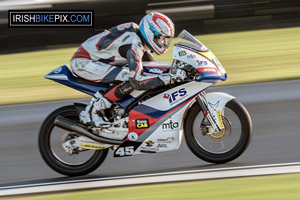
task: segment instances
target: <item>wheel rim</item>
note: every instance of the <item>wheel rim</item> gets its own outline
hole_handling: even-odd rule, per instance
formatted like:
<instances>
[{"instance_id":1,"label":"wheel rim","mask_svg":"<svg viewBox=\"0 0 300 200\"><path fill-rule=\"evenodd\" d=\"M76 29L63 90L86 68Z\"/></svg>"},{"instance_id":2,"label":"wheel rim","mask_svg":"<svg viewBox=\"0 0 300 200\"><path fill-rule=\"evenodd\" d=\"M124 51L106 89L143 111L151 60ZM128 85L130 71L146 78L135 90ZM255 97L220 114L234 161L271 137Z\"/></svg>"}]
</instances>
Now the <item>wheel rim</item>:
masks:
<instances>
[{"instance_id":1,"label":"wheel rim","mask_svg":"<svg viewBox=\"0 0 300 200\"><path fill-rule=\"evenodd\" d=\"M193 122L192 131L196 141L199 146L205 151L209 153L216 154L222 154L226 153L230 151L237 146L240 141L242 134L242 126L238 116L234 111L227 107L225 107L223 113L223 122L225 127L220 133L208 134L204 134L203 129L201 125L205 117L201 111L195 117Z\"/></svg>"},{"instance_id":2,"label":"wheel rim","mask_svg":"<svg viewBox=\"0 0 300 200\"><path fill-rule=\"evenodd\" d=\"M95 155L98 152L95 150L77 151L77 152L70 155L63 146L62 142L64 141L62 140L67 140L66 138L66 134L69 133L76 135L63 129L56 126L53 126L50 130L48 139L49 143L49 148L54 158L62 164L74 167L83 165L90 161Z\"/></svg>"}]
</instances>

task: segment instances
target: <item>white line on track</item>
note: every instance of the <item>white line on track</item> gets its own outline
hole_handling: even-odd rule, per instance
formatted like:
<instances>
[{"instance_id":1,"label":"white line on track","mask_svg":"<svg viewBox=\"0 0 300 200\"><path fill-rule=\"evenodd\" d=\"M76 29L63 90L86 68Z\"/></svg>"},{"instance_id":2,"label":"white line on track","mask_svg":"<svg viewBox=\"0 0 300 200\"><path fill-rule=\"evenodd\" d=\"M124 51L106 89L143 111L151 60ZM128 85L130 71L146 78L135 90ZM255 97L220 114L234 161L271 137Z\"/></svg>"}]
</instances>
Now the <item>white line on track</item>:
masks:
<instances>
[{"instance_id":1,"label":"white line on track","mask_svg":"<svg viewBox=\"0 0 300 200\"><path fill-rule=\"evenodd\" d=\"M293 163L271 164L247 166L222 168L212 169L196 170L184 171L161 173L138 175L124 176L101 178L86 179L82 180L65 181L45 183L0 187L0 196L20 195L38 193L49 192L68 191L82 189L87 189L109 187L121 186L136 185L156 183L161 183L182 181L201 180L224 178L229 178L249 176L280 174L291 173L300 173L300 162L295 162Z\"/></svg>"}]
</instances>

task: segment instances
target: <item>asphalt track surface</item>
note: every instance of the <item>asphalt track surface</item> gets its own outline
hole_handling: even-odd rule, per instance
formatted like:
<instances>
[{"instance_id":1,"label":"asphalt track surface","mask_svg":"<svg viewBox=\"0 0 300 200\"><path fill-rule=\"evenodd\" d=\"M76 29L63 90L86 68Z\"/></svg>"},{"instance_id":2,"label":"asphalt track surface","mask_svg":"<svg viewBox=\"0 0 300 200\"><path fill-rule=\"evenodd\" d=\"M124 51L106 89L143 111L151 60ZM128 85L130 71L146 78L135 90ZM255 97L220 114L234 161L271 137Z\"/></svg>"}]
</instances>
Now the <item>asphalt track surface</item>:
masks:
<instances>
[{"instance_id":1,"label":"asphalt track surface","mask_svg":"<svg viewBox=\"0 0 300 200\"><path fill-rule=\"evenodd\" d=\"M221 87L216 87L209 91L225 92L233 95L245 105L251 116L253 123L253 138L246 152L237 159L229 163L218 165L208 163L199 159L191 153L183 141L179 150L157 154L142 155L123 158L114 158L111 151L105 161L97 170L90 174L82 177L71 178L58 174L48 167L42 159L39 153L37 143L38 133L41 123L48 114L55 109L61 106L70 104L75 101L67 101L53 102L7 106L0 106L0 187L17 185L71 180L129 175L182 171L187 170L200 170L229 167L250 166L268 164L291 163L300 161L300 93L299 88L300 84L300 80L289 81ZM88 100L75 100L85 102Z\"/></svg>"}]
</instances>

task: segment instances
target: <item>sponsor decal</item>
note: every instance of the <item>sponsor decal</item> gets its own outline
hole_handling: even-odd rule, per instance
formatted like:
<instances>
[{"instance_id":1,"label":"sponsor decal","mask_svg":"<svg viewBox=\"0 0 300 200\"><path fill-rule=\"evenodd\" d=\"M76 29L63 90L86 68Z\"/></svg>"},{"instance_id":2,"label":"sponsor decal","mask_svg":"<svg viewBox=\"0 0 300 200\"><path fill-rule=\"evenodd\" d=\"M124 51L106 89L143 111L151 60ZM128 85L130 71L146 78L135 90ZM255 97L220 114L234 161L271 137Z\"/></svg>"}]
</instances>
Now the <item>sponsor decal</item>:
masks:
<instances>
[{"instance_id":1,"label":"sponsor decal","mask_svg":"<svg viewBox=\"0 0 300 200\"><path fill-rule=\"evenodd\" d=\"M140 147L140 151L142 152L149 153L155 153L160 150L158 148L150 147ZM150 152L147 152L148 151Z\"/></svg>"},{"instance_id":2,"label":"sponsor decal","mask_svg":"<svg viewBox=\"0 0 300 200\"><path fill-rule=\"evenodd\" d=\"M196 60L196 61L198 64L198 66L204 66L208 65L208 62L206 61L202 61Z\"/></svg>"},{"instance_id":3,"label":"sponsor decal","mask_svg":"<svg viewBox=\"0 0 300 200\"><path fill-rule=\"evenodd\" d=\"M200 68L200 72L216 73L217 73L217 69L213 67L202 67L204 68Z\"/></svg>"},{"instance_id":4,"label":"sponsor decal","mask_svg":"<svg viewBox=\"0 0 300 200\"><path fill-rule=\"evenodd\" d=\"M171 143L176 139L173 137L170 137L162 139L157 139L157 142L160 143Z\"/></svg>"},{"instance_id":5,"label":"sponsor decal","mask_svg":"<svg viewBox=\"0 0 300 200\"><path fill-rule=\"evenodd\" d=\"M154 68L150 68L149 71L150 73L161 74L163 73L163 70L162 69Z\"/></svg>"},{"instance_id":6,"label":"sponsor decal","mask_svg":"<svg viewBox=\"0 0 300 200\"><path fill-rule=\"evenodd\" d=\"M219 105L219 102L221 101L218 101L214 104L210 102L207 103L216 111L216 109Z\"/></svg>"},{"instance_id":7,"label":"sponsor decal","mask_svg":"<svg viewBox=\"0 0 300 200\"><path fill-rule=\"evenodd\" d=\"M179 127L179 123L177 122L173 122L171 119L169 122L165 123L162 124L162 129L165 130L172 130L180 128Z\"/></svg>"},{"instance_id":8,"label":"sponsor decal","mask_svg":"<svg viewBox=\"0 0 300 200\"><path fill-rule=\"evenodd\" d=\"M128 140L132 141L136 141L138 138L138 134L134 132L130 132L132 133L129 133L127 139L128 137Z\"/></svg>"},{"instance_id":9,"label":"sponsor decal","mask_svg":"<svg viewBox=\"0 0 300 200\"><path fill-rule=\"evenodd\" d=\"M53 72L53 73L57 74L61 72L62 71L62 67L58 67L54 69Z\"/></svg>"},{"instance_id":10,"label":"sponsor decal","mask_svg":"<svg viewBox=\"0 0 300 200\"><path fill-rule=\"evenodd\" d=\"M179 102L188 96L187 94L187 90L186 92L185 88L183 88L170 94L164 94L164 98L168 99L170 104L171 105L172 105Z\"/></svg>"},{"instance_id":11,"label":"sponsor decal","mask_svg":"<svg viewBox=\"0 0 300 200\"><path fill-rule=\"evenodd\" d=\"M101 150L107 148L105 145L94 144L80 143L80 147L79 145L80 148L88 149L97 150Z\"/></svg>"},{"instance_id":12,"label":"sponsor decal","mask_svg":"<svg viewBox=\"0 0 300 200\"><path fill-rule=\"evenodd\" d=\"M221 110L217 110L217 113L216 111L218 119L220 126L221 130L222 129L224 128L224 126L222 118L222 114Z\"/></svg>"},{"instance_id":13,"label":"sponsor decal","mask_svg":"<svg viewBox=\"0 0 300 200\"><path fill-rule=\"evenodd\" d=\"M201 45L200 51L204 52L209 50L208 49L207 47L203 45L202 47Z\"/></svg>"},{"instance_id":14,"label":"sponsor decal","mask_svg":"<svg viewBox=\"0 0 300 200\"><path fill-rule=\"evenodd\" d=\"M158 144L157 147L160 148L168 148L167 144Z\"/></svg>"},{"instance_id":15,"label":"sponsor decal","mask_svg":"<svg viewBox=\"0 0 300 200\"><path fill-rule=\"evenodd\" d=\"M136 119L136 128L139 129L149 128L149 120L147 119Z\"/></svg>"},{"instance_id":16,"label":"sponsor decal","mask_svg":"<svg viewBox=\"0 0 300 200\"><path fill-rule=\"evenodd\" d=\"M191 54L186 56L188 57L186 58L191 58L191 59L195 58L195 55Z\"/></svg>"},{"instance_id":17,"label":"sponsor decal","mask_svg":"<svg viewBox=\"0 0 300 200\"><path fill-rule=\"evenodd\" d=\"M186 52L184 51L180 51L178 52L179 56L185 56L186 54Z\"/></svg>"},{"instance_id":18,"label":"sponsor decal","mask_svg":"<svg viewBox=\"0 0 300 200\"><path fill-rule=\"evenodd\" d=\"M152 147L154 144L154 142L150 140L146 142L145 142L147 147Z\"/></svg>"},{"instance_id":19,"label":"sponsor decal","mask_svg":"<svg viewBox=\"0 0 300 200\"><path fill-rule=\"evenodd\" d=\"M156 151L146 150L140 150L140 152L145 153L156 153Z\"/></svg>"}]
</instances>

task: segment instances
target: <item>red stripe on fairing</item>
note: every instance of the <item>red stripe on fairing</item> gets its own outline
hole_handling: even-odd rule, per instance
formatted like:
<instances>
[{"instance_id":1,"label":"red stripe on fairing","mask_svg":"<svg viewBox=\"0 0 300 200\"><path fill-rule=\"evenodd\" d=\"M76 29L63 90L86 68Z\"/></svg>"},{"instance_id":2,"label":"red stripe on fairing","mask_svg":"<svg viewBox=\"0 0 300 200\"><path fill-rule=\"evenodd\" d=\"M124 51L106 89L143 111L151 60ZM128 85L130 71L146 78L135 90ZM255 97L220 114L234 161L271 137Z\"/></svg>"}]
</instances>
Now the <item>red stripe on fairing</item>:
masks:
<instances>
[{"instance_id":1,"label":"red stripe on fairing","mask_svg":"<svg viewBox=\"0 0 300 200\"><path fill-rule=\"evenodd\" d=\"M149 121L149 127L150 127L155 124L158 120L158 119L153 118L149 116L134 110L131 110L129 114L129 123L128 125L129 129L129 133L134 132L138 134L138 136L139 136L145 132L148 128L144 128L138 129L136 127L136 120L139 119L148 119Z\"/></svg>"},{"instance_id":2,"label":"red stripe on fairing","mask_svg":"<svg viewBox=\"0 0 300 200\"><path fill-rule=\"evenodd\" d=\"M103 96L105 97L110 100L110 101L115 102L121 99L121 98L116 97L115 92L115 91L120 85L120 84L116 86Z\"/></svg>"},{"instance_id":3,"label":"red stripe on fairing","mask_svg":"<svg viewBox=\"0 0 300 200\"><path fill-rule=\"evenodd\" d=\"M168 67L164 67L154 66L144 66L142 67L151 68L156 68L166 70L170 69Z\"/></svg>"},{"instance_id":4,"label":"red stripe on fairing","mask_svg":"<svg viewBox=\"0 0 300 200\"><path fill-rule=\"evenodd\" d=\"M138 65L135 72L133 79L135 79L138 71L139 71L140 63L140 61L137 56L135 52L134 51L133 49L132 51L136 58L138 63Z\"/></svg>"},{"instance_id":5,"label":"red stripe on fairing","mask_svg":"<svg viewBox=\"0 0 300 200\"><path fill-rule=\"evenodd\" d=\"M91 59L91 58L89 54L82 46L82 44L77 51L75 53L72 58L72 59L76 58L80 58Z\"/></svg>"},{"instance_id":6,"label":"red stripe on fairing","mask_svg":"<svg viewBox=\"0 0 300 200\"><path fill-rule=\"evenodd\" d=\"M214 73L218 73L218 72L217 68L213 67L200 67L202 68L197 68L198 73L199 72Z\"/></svg>"}]
</instances>

